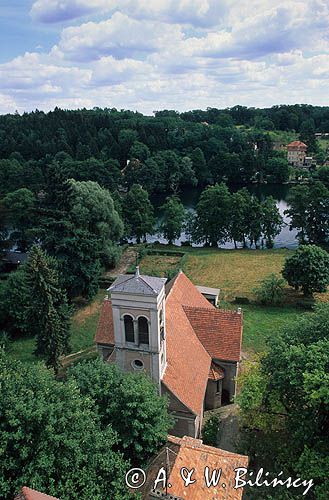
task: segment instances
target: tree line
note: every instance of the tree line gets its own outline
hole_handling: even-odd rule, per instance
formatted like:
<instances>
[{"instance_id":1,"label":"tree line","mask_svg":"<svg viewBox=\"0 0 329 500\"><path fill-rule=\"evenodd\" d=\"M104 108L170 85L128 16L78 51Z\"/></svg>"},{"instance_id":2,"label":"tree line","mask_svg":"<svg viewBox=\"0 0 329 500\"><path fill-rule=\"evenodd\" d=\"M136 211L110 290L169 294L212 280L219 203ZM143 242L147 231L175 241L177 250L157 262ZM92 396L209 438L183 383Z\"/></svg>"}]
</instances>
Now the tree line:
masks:
<instances>
[{"instance_id":1,"label":"tree line","mask_svg":"<svg viewBox=\"0 0 329 500\"><path fill-rule=\"evenodd\" d=\"M272 149L272 138L266 130L259 128L236 127L234 123L206 123L190 121L176 113L158 113L153 117L127 111L118 111L114 109L66 111L57 108L50 113L38 112L0 116L0 196L24 186L37 193L47 187L49 169L54 161L65 176L80 181L91 180L112 191L121 186L130 187L135 183L141 184L150 194L157 192L176 193L185 186L197 185L202 186L223 181L230 183L246 184L254 181L285 182L290 175L285 155Z\"/></svg>"}]
</instances>

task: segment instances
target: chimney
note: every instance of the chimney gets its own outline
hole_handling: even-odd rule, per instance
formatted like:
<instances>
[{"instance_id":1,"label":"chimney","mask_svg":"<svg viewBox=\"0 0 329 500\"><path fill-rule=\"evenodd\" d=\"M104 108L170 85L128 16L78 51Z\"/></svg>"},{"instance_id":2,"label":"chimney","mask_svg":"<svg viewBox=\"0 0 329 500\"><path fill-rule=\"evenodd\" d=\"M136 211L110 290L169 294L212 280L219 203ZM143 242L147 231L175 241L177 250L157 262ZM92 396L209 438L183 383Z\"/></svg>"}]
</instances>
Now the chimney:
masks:
<instances>
[{"instance_id":1,"label":"chimney","mask_svg":"<svg viewBox=\"0 0 329 500\"><path fill-rule=\"evenodd\" d=\"M237 313L240 314L242 313L242 310L240 306L237 310Z\"/></svg>"},{"instance_id":2,"label":"chimney","mask_svg":"<svg viewBox=\"0 0 329 500\"><path fill-rule=\"evenodd\" d=\"M135 276L138 277L140 276L140 271L139 266L136 266Z\"/></svg>"}]
</instances>

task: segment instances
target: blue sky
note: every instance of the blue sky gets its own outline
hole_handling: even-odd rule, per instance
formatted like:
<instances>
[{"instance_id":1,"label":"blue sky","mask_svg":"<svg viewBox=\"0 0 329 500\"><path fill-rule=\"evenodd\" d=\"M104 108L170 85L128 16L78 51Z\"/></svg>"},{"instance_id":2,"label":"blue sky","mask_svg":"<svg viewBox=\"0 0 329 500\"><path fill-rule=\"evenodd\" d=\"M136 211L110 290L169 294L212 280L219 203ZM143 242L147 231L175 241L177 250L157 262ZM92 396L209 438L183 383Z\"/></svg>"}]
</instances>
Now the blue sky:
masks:
<instances>
[{"instance_id":1,"label":"blue sky","mask_svg":"<svg viewBox=\"0 0 329 500\"><path fill-rule=\"evenodd\" d=\"M0 113L40 109L92 107L113 107L137 110L150 114L157 109L171 109L182 110L211 107L225 107L241 104L251 106L268 106L285 103L305 103L328 105L329 71L329 2L325 0L14 0L8 1L2 0L0 11Z\"/></svg>"}]
</instances>

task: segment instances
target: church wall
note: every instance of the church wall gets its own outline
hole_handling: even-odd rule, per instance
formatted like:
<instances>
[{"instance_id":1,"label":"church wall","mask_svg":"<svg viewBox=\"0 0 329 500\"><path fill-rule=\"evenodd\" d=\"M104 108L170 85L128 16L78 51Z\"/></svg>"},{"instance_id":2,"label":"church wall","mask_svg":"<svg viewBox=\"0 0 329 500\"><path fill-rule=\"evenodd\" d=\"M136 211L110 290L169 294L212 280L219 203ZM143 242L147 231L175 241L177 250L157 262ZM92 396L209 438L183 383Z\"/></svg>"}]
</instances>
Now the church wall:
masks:
<instances>
[{"instance_id":1,"label":"church wall","mask_svg":"<svg viewBox=\"0 0 329 500\"><path fill-rule=\"evenodd\" d=\"M169 411L175 420L175 423L172 429L170 429L169 433L178 437L182 437L186 435L193 437L198 437L200 433L201 425L199 416L197 416L190 410L170 392L164 384L162 384L161 389L162 395L167 395L169 400Z\"/></svg>"},{"instance_id":2,"label":"church wall","mask_svg":"<svg viewBox=\"0 0 329 500\"><path fill-rule=\"evenodd\" d=\"M114 346L98 344L96 344L97 346L97 350L99 354L102 358L105 361L108 357L113 351L114 350Z\"/></svg>"},{"instance_id":3,"label":"church wall","mask_svg":"<svg viewBox=\"0 0 329 500\"><path fill-rule=\"evenodd\" d=\"M213 360L218 363L224 370L225 374L222 384L222 401L226 403L225 398L226 394L228 394L229 400L230 402L234 400L236 393L236 380L238 368L238 364L235 362L224 361L217 359Z\"/></svg>"},{"instance_id":4,"label":"church wall","mask_svg":"<svg viewBox=\"0 0 329 500\"><path fill-rule=\"evenodd\" d=\"M222 381L220 380L218 385L217 386L217 381L212 380L208 380L205 399L205 410L209 410L217 408L221 406L222 390ZM219 390L217 393L217 388L219 388Z\"/></svg>"}]
</instances>

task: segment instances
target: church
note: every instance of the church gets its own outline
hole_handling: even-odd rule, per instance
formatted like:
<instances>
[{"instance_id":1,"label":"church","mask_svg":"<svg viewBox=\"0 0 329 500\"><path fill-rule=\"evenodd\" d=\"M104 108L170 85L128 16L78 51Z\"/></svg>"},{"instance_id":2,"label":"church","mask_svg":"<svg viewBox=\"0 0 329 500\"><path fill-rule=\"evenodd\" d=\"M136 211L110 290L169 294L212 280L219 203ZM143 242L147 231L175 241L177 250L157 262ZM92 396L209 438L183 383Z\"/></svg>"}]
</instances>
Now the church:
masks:
<instances>
[{"instance_id":1,"label":"church","mask_svg":"<svg viewBox=\"0 0 329 500\"><path fill-rule=\"evenodd\" d=\"M169 282L164 278L141 275L137 266L135 274L119 275L108 290L109 296L104 300L95 339L98 351L105 361L116 364L124 371L146 372L158 387L159 393L169 398L169 410L176 420L171 433L177 437L190 436L194 438L200 436L204 410L214 409L226 403L233 401L236 393L236 380L241 354L243 319L241 310L233 311L222 310L215 307L181 271Z\"/></svg>"}]
</instances>

